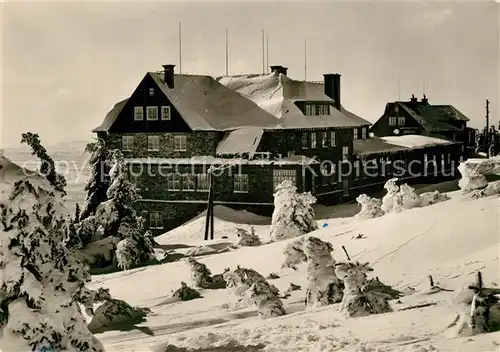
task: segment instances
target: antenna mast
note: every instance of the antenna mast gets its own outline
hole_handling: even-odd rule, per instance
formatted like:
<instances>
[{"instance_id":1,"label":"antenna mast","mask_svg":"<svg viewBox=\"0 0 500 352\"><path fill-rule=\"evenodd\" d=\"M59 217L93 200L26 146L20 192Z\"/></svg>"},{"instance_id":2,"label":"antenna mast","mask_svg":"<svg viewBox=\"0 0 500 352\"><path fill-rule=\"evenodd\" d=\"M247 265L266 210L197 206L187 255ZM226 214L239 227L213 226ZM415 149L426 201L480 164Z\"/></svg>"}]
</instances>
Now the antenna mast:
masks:
<instances>
[{"instance_id":1,"label":"antenna mast","mask_svg":"<svg viewBox=\"0 0 500 352\"><path fill-rule=\"evenodd\" d=\"M269 36L270 35L266 34L266 65L266 73L269 73Z\"/></svg>"},{"instance_id":2,"label":"antenna mast","mask_svg":"<svg viewBox=\"0 0 500 352\"><path fill-rule=\"evenodd\" d=\"M263 75L266 71L265 70L265 33L263 28L262 31L262 65L263 65L262 69Z\"/></svg>"},{"instance_id":3,"label":"antenna mast","mask_svg":"<svg viewBox=\"0 0 500 352\"><path fill-rule=\"evenodd\" d=\"M307 79L307 42L305 39L304 44L304 81L308 80Z\"/></svg>"},{"instance_id":4,"label":"antenna mast","mask_svg":"<svg viewBox=\"0 0 500 352\"><path fill-rule=\"evenodd\" d=\"M228 75L228 28L226 28L225 33L225 52L226 58L225 56L226 62L226 68L225 72L227 77Z\"/></svg>"},{"instance_id":5,"label":"antenna mast","mask_svg":"<svg viewBox=\"0 0 500 352\"><path fill-rule=\"evenodd\" d=\"M426 91L425 90L426 86L425 85L426 81L425 83L425 77L423 80L423 95L425 96Z\"/></svg>"},{"instance_id":6,"label":"antenna mast","mask_svg":"<svg viewBox=\"0 0 500 352\"><path fill-rule=\"evenodd\" d=\"M179 20L178 28L178 32L179 50L179 72L181 75L182 71L182 47L181 40L182 42L181 27L181 23Z\"/></svg>"},{"instance_id":7,"label":"antenna mast","mask_svg":"<svg viewBox=\"0 0 500 352\"><path fill-rule=\"evenodd\" d=\"M400 101L400 78L398 74L397 81L397 87L398 101Z\"/></svg>"}]
</instances>

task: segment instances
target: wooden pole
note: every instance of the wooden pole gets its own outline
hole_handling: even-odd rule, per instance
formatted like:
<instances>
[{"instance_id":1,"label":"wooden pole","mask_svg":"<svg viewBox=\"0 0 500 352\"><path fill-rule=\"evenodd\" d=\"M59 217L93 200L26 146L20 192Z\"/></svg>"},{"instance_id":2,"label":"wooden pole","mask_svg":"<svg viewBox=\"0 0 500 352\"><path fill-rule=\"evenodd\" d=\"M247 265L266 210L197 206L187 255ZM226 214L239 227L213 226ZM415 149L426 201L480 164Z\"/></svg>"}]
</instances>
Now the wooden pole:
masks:
<instances>
[{"instance_id":1,"label":"wooden pole","mask_svg":"<svg viewBox=\"0 0 500 352\"><path fill-rule=\"evenodd\" d=\"M486 129L485 133L486 151L488 159L490 157L489 152L489 101L490 100L486 99Z\"/></svg>"},{"instance_id":2,"label":"wooden pole","mask_svg":"<svg viewBox=\"0 0 500 352\"><path fill-rule=\"evenodd\" d=\"M204 240L208 240L209 238L209 229L211 221L210 222L211 212L211 208L212 188L212 170L210 169L208 170L209 184L209 189L207 203L207 210L205 226L205 233Z\"/></svg>"},{"instance_id":3,"label":"wooden pole","mask_svg":"<svg viewBox=\"0 0 500 352\"><path fill-rule=\"evenodd\" d=\"M214 238L214 177L211 172L209 177L210 179L210 189L211 191L209 195L210 197L209 203L210 211L210 239L213 240Z\"/></svg>"},{"instance_id":4,"label":"wooden pole","mask_svg":"<svg viewBox=\"0 0 500 352\"><path fill-rule=\"evenodd\" d=\"M342 248L344 252L345 253L348 260L350 261L351 259L349 256L349 255L345 247L346 246L342 246Z\"/></svg>"}]
</instances>

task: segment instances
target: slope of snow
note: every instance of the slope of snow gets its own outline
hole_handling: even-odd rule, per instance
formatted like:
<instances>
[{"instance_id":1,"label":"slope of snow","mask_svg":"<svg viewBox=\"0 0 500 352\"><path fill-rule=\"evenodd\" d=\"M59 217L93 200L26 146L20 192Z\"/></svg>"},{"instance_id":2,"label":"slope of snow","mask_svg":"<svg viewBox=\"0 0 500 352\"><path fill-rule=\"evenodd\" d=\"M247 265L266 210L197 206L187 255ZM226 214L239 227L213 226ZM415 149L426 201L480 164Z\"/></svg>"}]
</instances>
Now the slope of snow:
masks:
<instances>
[{"instance_id":1,"label":"slope of snow","mask_svg":"<svg viewBox=\"0 0 500 352\"><path fill-rule=\"evenodd\" d=\"M343 220L316 231L314 235L333 244L335 260L346 260L341 246L345 246L353 260L369 261L381 280L399 290L413 289L415 293L401 298L401 303L391 302L395 312L363 318L347 319L341 316L336 305L310 311L304 311L306 276L305 266L301 266L297 272L279 269L284 259L283 250L289 240L256 247L247 247L220 254L206 256L200 260L216 275L228 267L234 268L238 265L255 269L265 276L272 272L278 273L280 278L271 282L283 292L292 282L304 288L283 301L289 315L262 321L253 307L238 309L226 308L231 299L228 290L202 290L204 298L171 304L163 303L184 280L191 285L189 265L182 261L95 277L92 285L110 288L112 295L131 304L151 308L153 313L142 326L149 328L153 335L149 335L137 330L108 332L97 335L108 351L144 351L154 349L162 352L166 344L194 348L209 347L222 351L236 351L242 348L221 348L237 342L242 345L264 344L263 351L409 351L416 352L439 351L497 351L500 333L487 334L469 339L452 337L446 328L457 314L447 303L453 295L450 291L427 295L427 275L432 275L437 285L455 290L472 281L477 270L481 270L486 284L500 283L499 264L499 250L500 216L498 196L469 201L455 193L450 201L363 221ZM401 307L432 301L436 306L398 312ZM190 222L177 230L186 234L193 230ZM263 237L268 229L256 227L256 233ZM352 239L358 233L364 234L366 238Z\"/></svg>"}]
</instances>

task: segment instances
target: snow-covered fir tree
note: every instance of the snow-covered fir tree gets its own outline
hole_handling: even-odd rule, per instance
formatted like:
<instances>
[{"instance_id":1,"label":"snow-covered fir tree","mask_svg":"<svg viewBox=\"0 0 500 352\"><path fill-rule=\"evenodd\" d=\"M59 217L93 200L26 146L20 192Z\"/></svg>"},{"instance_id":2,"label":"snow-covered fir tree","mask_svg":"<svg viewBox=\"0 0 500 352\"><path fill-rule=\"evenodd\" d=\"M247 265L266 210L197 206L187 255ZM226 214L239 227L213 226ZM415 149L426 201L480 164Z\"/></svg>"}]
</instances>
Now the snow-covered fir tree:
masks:
<instances>
[{"instance_id":1,"label":"snow-covered fir tree","mask_svg":"<svg viewBox=\"0 0 500 352\"><path fill-rule=\"evenodd\" d=\"M249 231L246 230L242 228L238 228L237 231L237 235L239 239L237 243L238 246L259 246L262 244L258 235L255 234L255 230L253 226L250 226L250 227Z\"/></svg>"},{"instance_id":2,"label":"snow-covered fir tree","mask_svg":"<svg viewBox=\"0 0 500 352\"><path fill-rule=\"evenodd\" d=\"M250 298L254 303L257 308L259 317L264 318L276 317L281 316L286 314L283 304L281 300L277 295L271 288L267 281L255 281L251 286L248 293Z\"/></svg>"},{"instance_id":3,"label":"snow-covered fir tree","mask_svg":"<svg viewBox=\"0 0 500 352\"><path fill-rule=\"evenodd\" d=\"M65 246L67 238L67 227L60 210L62 192L58 191L62 183L53 184L46 179L32 176L23 178L15 183L8 198L0 204L0 269L0 324L3 336L2 347L3 351L22 351L48 349L54 351L104 351L102 344L90 333L78 304L79 300L89 306L89 299L96 298L85 287L85 283L90 281L90 276L83 265Z\"/></svg>"},{"instance_id":4,"label":"snow-covered fir tree","mask_svg":"<svg viewBox=\"0 0 500 352\"><path fill-rule=\"evenodd\" d=\"M338 277L344 281L344 290L340 310L342 314L348 317L359 317L373 314L377 314L391 312L392 309L389 303L390 296L380 292L378 290L370 291L368 287L367 273L374 270L367 263L363 264L350 262L335 263L335 270Z\"/></svg>"},{"instance_id":5,"label":"snow-covered fir tree","mask_svg":"<svg viewBox=\"0 0 500 352\"><path fill-rule=\"evenodd\" d=\"M58 174L53 160L48 154L46 149L42 145L38 134L29 132L22 134L21 143L26 143L31 149L33 155L37 156L40 160L39 168L38 170L41 175L43 175L54 188L56 191L60 192L62 196L66 196L65 186L66 188L66 180L63 175Z\"/></svg>"},{"instance_id":6,"label":"snow-covered fir tree","mask_svg":"<svg viewBox=\"0 0 500 352\"><path fill-rule=\"evenodd\" d=\"M102 232L104 237L117 237L122 239L117 246L116 256L119 267L126 270L132 268L144 265L154 257L154 242L151 235L145 230L144 225L145 220L137 215L133 205L140 198L135 186L127 180L123 155L120 151L116 150L113 153L113 165L110 171L111 183L107 191L108 200L100 204L97 209L96 214L97 223Z\"/></svg>"},{"instance_id":7,"label":"snow-covered fir tree","mask_svg":"<svg viewBox=\"0 0 500 352\"><path fill-rule=\"evenodd\" d=\"M195 286L196 287L208 289L212 288L214 284L211 272L206 265L197 261L193 257L189 257L188 262L190 266L192 280Z\"/></svg>"},{"instance_id":8,"label":"snow-covered fir tree","mask_svg":"<svg viewBox=\"0 0 500 352\"><path fill-rule=\"evenodd\" d=\"M355 200L361 205L361 209L359 213L355 215L355 219L361 220L368 219L376 218L384 215L386 213L382 209L382 202L378 199L370 197L365 194L360 194Z\"/></svg>"},{"instance_id":9,"label":"snow-covered fir tree","mask_svg":"<svg viewBox=\"0 0 500 352\"><path fill-rule=\"evenodd\" d=\"M108 199L107 195L107 191L110 185L110 177L109 173L110 169L110 161L111 155L103 139L99 138L94 142L86 145L86 152L92 153L89 160L90 168L90 176L86 184L85 189L86 194L85 201L79 219L83 220L90 216L95 214L99 205L100 204Z\"/></svg>"},{"instance_id":10,"label":"snow-covered fir tree","mask_svg":"<svg viewBox=\"0 0 500 352\"><path fill-rule=\"evenodd\" d=\"M259 282L270 287L267 290L277 297L279 296L279 290L273 285L268 283L264 276L252 269L248 268L241 268L239 265L235 271L227 270L224 272L223 277L226 283L226 287L233 291L233 293L236 299L235 306L244 306L254 301L250 297L251 295L249 289L254 283Z\"/></svg>"},{"instance_id":11,"label":"snow-covered fir tree","mask_svg":"<svg viewBox=\"0 0 500 352\"><path fill-rule=\"evenodd\" d=\"M403 184L400 186L399 193L401 194L402 204L403 209L412 209L420 206L421 204L421 199L419 195L415 192L414 188L411 187L407 184Z\"/></svg>"},{"instance_id":12,"label":"snow-covered fir tree","mask_svg":"<svg viewBox=\"0 0 500 352\"><path fill-rule=\"evenodd\" d=\"M341 302L343 297L343 282L336 275L334 266L335 262L331 254L333 247L330 242L325 242L313 236L307 236L303 244L303 251L307 258L307 274L308 286L306 294L306 307L313 308Z\"/></svg>"},{"instance_id":13,"label":"snow-covered fir tree","mask_svg":"<svg viewBox=\"0 0 500 352\"><path fill-rule=\"evenodd\" d=\"M297 266L298 264L306 262L307 258L303 250L303 246L305 238L305 236L302 236L297 239L287 244L284 249L283 253L285 257L284 263L282 264L282 268L291 268L297 271Z\"/></svg>"},{"instance_id":14,"label":"snow-covered fir tree","mask_svg":"<svg viewBox=\"0 0 500 352\"><path fill-rule=\"evenodd\" d=\"M399 187L396 182L397 182L398 178L391 178L393 179L389 179L384 185L384 188L387 192L387 194L383 197L382 201L382 205L381 207L384 212L387 213L394 211L395 198L399 197L398 196L399 191Z\"/></svg>"},{"instance_id":15,"label":"snow-covered fir tree","mask_svg":"<svg viewBox=\"0 0 500 352\"><path fill-rule=\"evenodd\" d=\"M272 217L271 236L271 241L278 241L303 235L318 229L317 223L315 220L315 214L312 205L316 202L316 198L310 192L299 194L297 193L297 189L290 180L286 180L276 187L276 191L274 195L274 209Z\"/></svg>"}]
</instances>

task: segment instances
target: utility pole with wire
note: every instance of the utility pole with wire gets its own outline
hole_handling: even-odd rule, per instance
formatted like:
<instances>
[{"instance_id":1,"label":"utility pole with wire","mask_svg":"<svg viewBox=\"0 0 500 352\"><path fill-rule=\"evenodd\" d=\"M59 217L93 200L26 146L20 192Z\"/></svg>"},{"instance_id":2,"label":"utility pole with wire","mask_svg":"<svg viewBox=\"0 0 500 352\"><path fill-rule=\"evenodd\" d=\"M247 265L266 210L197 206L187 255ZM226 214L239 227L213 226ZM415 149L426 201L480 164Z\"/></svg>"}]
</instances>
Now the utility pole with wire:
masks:
<instances>
[{"instance_id":1,"label":"utility pole with wire","mask_svg":"<svg viewBox=\"0 0 500 352\"><path fill-rule=\"evenodd\" d=\"M490 100L486 99L486 117L485 115L486 121L485 139L486 145L486 151L488 159L490 156L490 152L489 154L490 149L489 136L489 101Z\"/></svg>"}]
</instances>

